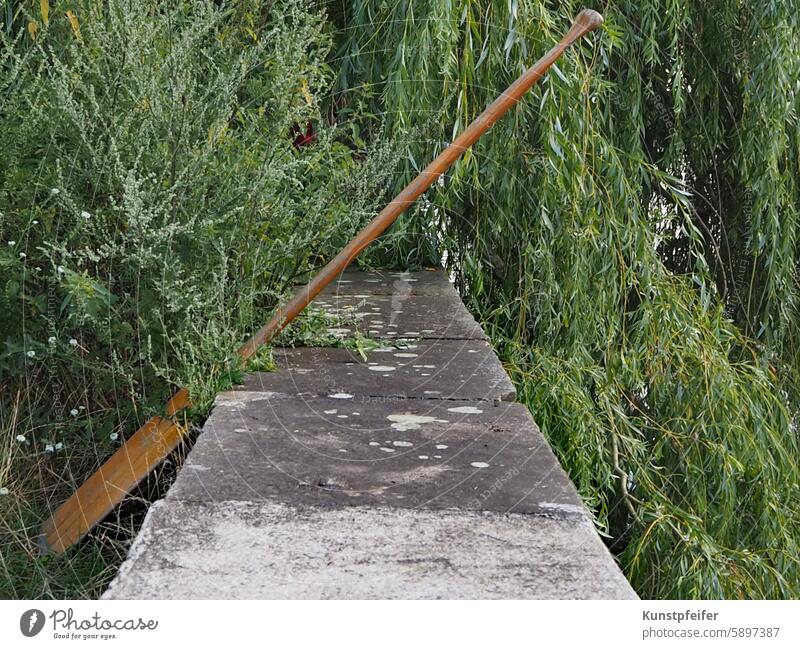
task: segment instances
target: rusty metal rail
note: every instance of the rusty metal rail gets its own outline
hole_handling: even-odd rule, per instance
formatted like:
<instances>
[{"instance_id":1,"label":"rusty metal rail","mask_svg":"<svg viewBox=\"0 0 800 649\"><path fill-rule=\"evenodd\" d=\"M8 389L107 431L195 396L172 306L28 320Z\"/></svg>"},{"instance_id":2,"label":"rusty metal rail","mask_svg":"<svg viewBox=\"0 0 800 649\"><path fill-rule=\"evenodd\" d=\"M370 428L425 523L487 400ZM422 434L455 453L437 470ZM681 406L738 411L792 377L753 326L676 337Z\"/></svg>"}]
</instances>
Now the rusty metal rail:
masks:
<instances>
[{"instance_id":1,"label":"rusty metal rail","mask_svg":"<svg viewBox=\"0 0 800 649\"><path fill-rule=\"evenodd\" d=\"M273 318L247 341L237 352L245 361L285 327L329 284L341 273L360 252L379 236L418 198L540 79L569 46L602 23L602 16L593 10L583 9L569 30L556 45L512 84L378 214L355 238L285 305L280 306ZM62 553L78 541L99 522L151 471L181 442L186 430L186 423L179 420L179 413L190 405L190 395L185 388L175 393L165 405L165 415L152 418L139 429L66 501L57 509L43 527L39 542L41 552Z\"/></svg>"}]
</instances>

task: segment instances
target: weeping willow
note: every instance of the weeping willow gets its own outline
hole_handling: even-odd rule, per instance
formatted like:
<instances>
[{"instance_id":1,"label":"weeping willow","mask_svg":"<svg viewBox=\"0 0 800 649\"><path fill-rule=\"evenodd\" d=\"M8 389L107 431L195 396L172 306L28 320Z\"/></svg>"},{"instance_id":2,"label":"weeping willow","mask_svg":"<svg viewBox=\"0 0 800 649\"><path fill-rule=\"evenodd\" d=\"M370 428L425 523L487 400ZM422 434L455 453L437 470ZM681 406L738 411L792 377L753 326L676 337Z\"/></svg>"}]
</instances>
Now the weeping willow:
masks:
<instances>
[{"instance_id":1,"label":"weeping willow","mask_svg":"<svg viewBox=\"0 0 800 649\"><path fill-rule=\"evenodd\" d=\"M481 318L517 383L520 394L556 450L635 588L646 597L800 597L800 460L796 422L798 402L798 265L800 25L795 1L645 0L595 3L606 19L603 28L572 48L544 80L455 167L415 213L403 218L377 255L384 263L423 264L444 260L474 312ZM360 125L362 138L380 132L400 143L407 156L399 187L461 131L496 95L557 40L581 7L577 3L534 0L338 0L328 8L340 31L338 93L332 109L345 117L349 106L366 101L376 118Z\"/></svg>"}]
</instances>

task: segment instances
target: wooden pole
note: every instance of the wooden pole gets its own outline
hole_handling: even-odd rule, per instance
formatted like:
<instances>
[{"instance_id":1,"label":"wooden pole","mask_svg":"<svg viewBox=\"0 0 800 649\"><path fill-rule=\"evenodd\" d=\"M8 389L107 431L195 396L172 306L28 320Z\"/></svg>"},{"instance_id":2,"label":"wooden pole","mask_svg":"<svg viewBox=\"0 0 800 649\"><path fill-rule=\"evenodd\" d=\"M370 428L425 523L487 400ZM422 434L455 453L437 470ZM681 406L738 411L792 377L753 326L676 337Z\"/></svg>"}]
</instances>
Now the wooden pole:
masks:
<instances>
[{"instance_id":1,"label":"wooden pole","mask_svg":"<svg viewBox=\"0 0 800 649\"><path fill-rule=\"evenodd\" d=\"M285 305L280 306L271 320L248 340L237 352L245 361L285 327L327 286L343 271L360 252L378 237L499 119L539 80L570 45L602 23L602 16L593 10L583 9L569 30L556 45L512 84L378 214L355 238ZM99 522L151 471L181 442L186 430L185 425L176 419L177 414L190 405L189 392L184 388L175 393L166 404L164 417L154 417L133 434L74 494L57 509L43 527L38 544L42 552L62 553L78 541Z\"/></svg>"}]
</instances>

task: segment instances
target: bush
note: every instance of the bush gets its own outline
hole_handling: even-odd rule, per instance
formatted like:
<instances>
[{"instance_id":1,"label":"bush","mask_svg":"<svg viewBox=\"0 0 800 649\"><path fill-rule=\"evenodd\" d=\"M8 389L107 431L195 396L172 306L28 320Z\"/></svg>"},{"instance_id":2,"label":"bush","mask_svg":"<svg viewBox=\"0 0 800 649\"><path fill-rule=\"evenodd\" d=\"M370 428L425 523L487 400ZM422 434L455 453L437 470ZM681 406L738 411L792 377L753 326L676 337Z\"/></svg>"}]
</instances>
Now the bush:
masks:
<instances>
[{"instance_id":1,"label":"bush","mask_svg":"<svg viewBox=\"0 0 800 649\"><path fill-rule=\"evenodd\" d=\"M299 277L345 244L372 209L383 174L359 161L341 133L325 125L318 108L332 77L325 61L330 45L323 16L298 0L219 2L207 0L136 3L88 0L46 10L26 15L30 3L19 4L12 23L0 29L0 115L4 128L0 161L0 357L3 447L0 463L0 487L11 491L0 503L4 533L15 536L24 552L47 511L41 503L57 504L81 479L157 409L176 385L188 385L202 408L231 364L234 350L265 320L278 297ZM6 567L9 585L0 585L0 595L36 597L49 591L39 580L25 590ZM314 142L302 147L293 144L292 127L312 123Z\"/></svg>"}]
</instances>

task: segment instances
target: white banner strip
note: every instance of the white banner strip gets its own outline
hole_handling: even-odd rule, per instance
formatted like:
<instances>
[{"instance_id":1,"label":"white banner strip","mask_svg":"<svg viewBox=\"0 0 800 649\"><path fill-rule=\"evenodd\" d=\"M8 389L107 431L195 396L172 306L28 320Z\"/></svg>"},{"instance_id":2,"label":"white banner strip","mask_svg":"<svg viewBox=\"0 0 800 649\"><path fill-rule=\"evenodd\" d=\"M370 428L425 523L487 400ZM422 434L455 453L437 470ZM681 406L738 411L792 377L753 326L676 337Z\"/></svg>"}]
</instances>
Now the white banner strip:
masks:
<instances>
[{"instance_id":1,"label":"white banner strip","mask_svg":"<svg viewBox=\"0 0 800 649\"><path fill-rule=\"evenodd\" d=\"M800 601L760 601L558 602L410 601L326 602L270 601L72 601L0 601L0 647L86 646L98 643L119 648L132 647L143 649L220 646L301 647L324 649L364 647L386 649L409 649L409 645L466 648L564 646L624 649L633 646L739 647L800 647Z\"/></svg>"}]
</instances>

